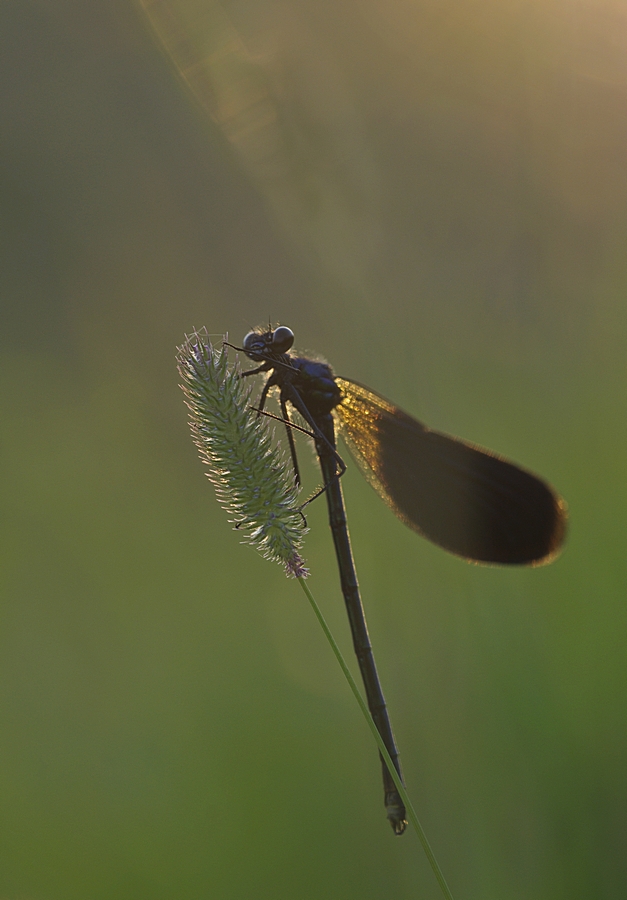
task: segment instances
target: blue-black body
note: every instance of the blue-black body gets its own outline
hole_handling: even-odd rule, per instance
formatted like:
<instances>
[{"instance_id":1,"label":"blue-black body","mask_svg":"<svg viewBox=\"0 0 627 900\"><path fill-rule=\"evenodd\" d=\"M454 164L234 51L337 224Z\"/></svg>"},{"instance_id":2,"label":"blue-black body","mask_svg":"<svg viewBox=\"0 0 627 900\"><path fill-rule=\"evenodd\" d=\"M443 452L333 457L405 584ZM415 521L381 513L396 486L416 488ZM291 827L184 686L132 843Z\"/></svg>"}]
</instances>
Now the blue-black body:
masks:
<instances>
[{"instance_id":1,"label":"blue-black body","mask_svg":"<svg viewBox=\"0 0 627 900\"><path fill-rule=\"evenodd\" d=\"M346 468L336 449L335 425L332 412L342 401L342 393L328 364L306 358L290 356L287 352L293 343L293 334L288 328L282 327L268 332L251 332L243 341L243 348L249 358L262 364L244 375L271 372L262 391L259 408L263 409L268 392L273 385L279 388L282 414L287 424L287 432L296 480L300 480L292 430L289 424L288 402L296 409L311 429L323 475L323 487L327 500L330 526L339 567L341 585L353 638L353 643L371 714L398 773L402 777L398 751L376 667L360 594L350 541L340 479ZM407 825L405 808L385 762L381 757L386 813L395 834L402 835Z\"/></svg>"}]
</instances>

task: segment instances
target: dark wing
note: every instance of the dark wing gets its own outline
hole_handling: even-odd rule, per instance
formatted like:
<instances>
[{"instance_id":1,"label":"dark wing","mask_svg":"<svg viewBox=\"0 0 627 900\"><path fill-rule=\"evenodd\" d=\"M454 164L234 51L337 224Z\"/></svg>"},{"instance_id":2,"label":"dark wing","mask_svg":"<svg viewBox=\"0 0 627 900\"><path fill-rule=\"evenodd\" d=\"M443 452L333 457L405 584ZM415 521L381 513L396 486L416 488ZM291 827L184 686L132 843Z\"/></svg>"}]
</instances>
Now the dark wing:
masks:
<instances>
[{"instance_id":1,"label":"dark wing","mask_svg":"<svg viewBox=\"0 0 627 900\"><path fill-rule=\"evenodd\" d=\"M343 378L336 378L343 400L334 410L340 431L363 473L400 519L427 538L454 554L479 562L505 564L542 564L550 561L559 551L564 539L566 524L566 503L543 480L489 451L430 429L367 388Z\"/></svg>"}]
</instances>

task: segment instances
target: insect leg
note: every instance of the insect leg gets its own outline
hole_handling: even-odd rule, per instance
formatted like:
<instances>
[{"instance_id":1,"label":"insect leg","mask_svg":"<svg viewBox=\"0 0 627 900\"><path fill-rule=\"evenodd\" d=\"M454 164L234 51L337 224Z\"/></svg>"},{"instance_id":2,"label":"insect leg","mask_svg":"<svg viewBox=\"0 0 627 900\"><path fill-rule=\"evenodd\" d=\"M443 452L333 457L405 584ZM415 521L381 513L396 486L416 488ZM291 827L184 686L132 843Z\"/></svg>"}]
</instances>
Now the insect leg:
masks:
<instances>
[{"instance_id":1,"label":"insect leg","mask_svg":"<svg viewBox=\"0 0 627 900\"><path fill-rule=\"evenodd\" d=\"M254 369L248 370L240 373L240 377L245 377L258 374L265 371L268 371L268 367L266 363Z\"/></svg>"},{"instance_id":2,"label":"insect leg","mask_svg":"<svg viewBox=\"0 0 627 900\"><path fill-rule=\"evenodd\" d=\"M336 478L340 478L346 471L346 464L341 456L318 425L295 387L291 384L286 386L284 390L288 394L288 398L312 429L312 435L315 441L319 458L323 447L325 453L333 458ZM302 504L301 510L327 491L332 482L327 481Z\"/></svg>"},{"instance_id":3,"label":"insect leg","mask_svg":"<svg viewBox=\"0 0 627 900\"><path fill-rule=\"evenodd\" d=\"M267 380L262 390L259 401L259 405L256 409L259 417L263 413L269 390L271 386L270 380ZM250 373L241 373L245 375Z\"/></svg>"},{"instance_id":4,"label":"insect leg","mask_svg":"<svg viewBox=\"0 0 627 900\"><path fill-rule=\"evenodd\" d=\"M333 457L339 470L335 474L340 478L345 472L347 467L343 459L336 449L319 427L296 388L290 384L285 386L284 390L289 400L310 426L312 430L314 438L318 445L322 444L327 452Z\"/></svg>"},{"instance_id":5,"label":"insect leg","mask_svg":"<svg viewBox=\"0 0 627 900\"><path fill-rule=\"evenodd\" d=\"M294 472L294 479L297 486L300 486L301 482L300 474L297 457L293 433L285 399L281 393L280 402L281 411L285 422L289 448Z\"/></svg>"}]
</instances>

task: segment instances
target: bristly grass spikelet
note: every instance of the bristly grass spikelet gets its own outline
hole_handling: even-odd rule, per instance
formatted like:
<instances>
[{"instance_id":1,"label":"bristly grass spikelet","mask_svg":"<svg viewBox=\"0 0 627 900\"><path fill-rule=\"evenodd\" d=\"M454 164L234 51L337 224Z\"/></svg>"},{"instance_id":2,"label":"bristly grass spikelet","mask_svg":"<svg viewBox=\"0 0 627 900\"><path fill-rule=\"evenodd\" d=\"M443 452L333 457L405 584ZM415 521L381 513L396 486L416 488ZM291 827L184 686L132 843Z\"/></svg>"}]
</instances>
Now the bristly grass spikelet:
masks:
<instances>
[{"instance_id":1,"label":"bristly grass spikelet","mask_svg":"<svg viewBox=\"0 0 627 900\"><path fill-rule=\"evenodd\" d=\"M202 460L208 467L207 475L214 485L219 502L231 517L239 533L266 558L283 564L289 577L306 577L308 573L300 553L303 538L307 528L298 503L298 490L294 483L294 477L281 452L273 443L272 432L266 417L260 416L251 407L251 388L242 377L237 363L229 367L226 348L216 349L211 343L205 329L190 334L177 352L177 365L190 414L190 425L193 438Z\"/></svg>"}]
</instances>

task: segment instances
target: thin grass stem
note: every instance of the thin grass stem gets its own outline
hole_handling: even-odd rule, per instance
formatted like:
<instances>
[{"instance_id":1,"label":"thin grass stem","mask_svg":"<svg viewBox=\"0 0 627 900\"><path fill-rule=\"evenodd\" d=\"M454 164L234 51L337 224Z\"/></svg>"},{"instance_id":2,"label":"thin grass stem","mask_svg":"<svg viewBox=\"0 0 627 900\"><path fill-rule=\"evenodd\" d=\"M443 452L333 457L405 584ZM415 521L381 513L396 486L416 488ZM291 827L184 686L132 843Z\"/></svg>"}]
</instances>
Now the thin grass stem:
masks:
<instances>
[{"instance_id":1,"label":"thin grass stem","mask_svg":"<svg viewBox=\"0 0 627 900\"><path fill-rule=\"evenodd\" d=\"M397 789L405 805L408 817L414 828L438 883L446 900L454 899L409 797L405 787L395 767L365 702L321 611L311 592L307 583L303 578L297 578L317 618L350 687L366 720Z\"/></svg>"}]
</instances>

